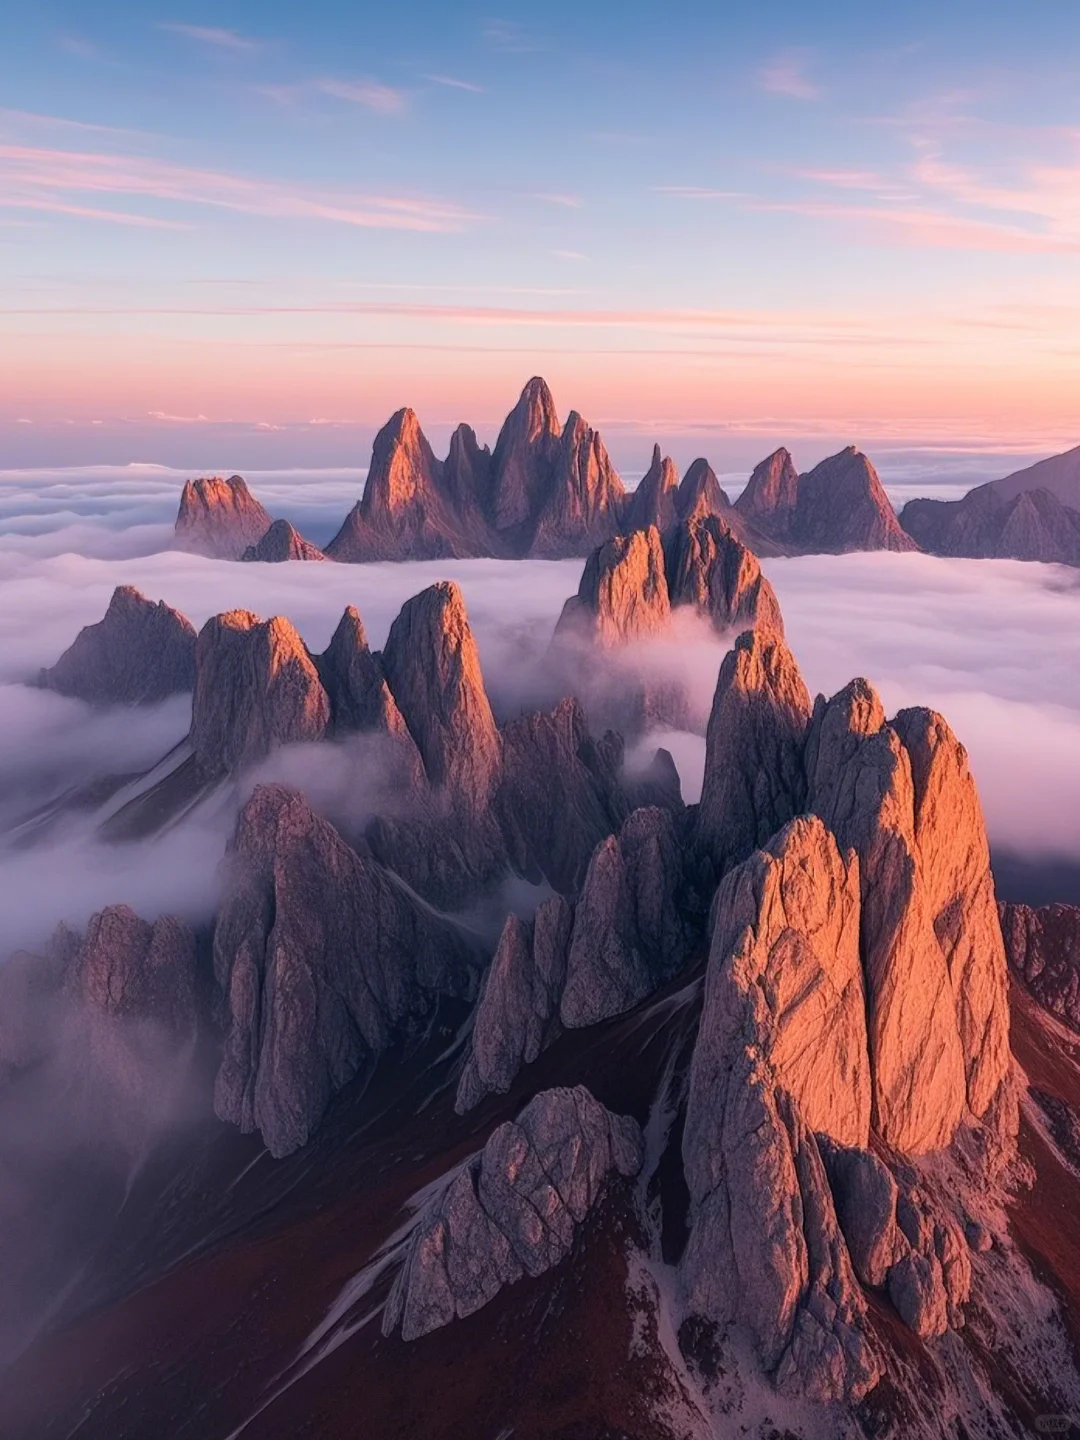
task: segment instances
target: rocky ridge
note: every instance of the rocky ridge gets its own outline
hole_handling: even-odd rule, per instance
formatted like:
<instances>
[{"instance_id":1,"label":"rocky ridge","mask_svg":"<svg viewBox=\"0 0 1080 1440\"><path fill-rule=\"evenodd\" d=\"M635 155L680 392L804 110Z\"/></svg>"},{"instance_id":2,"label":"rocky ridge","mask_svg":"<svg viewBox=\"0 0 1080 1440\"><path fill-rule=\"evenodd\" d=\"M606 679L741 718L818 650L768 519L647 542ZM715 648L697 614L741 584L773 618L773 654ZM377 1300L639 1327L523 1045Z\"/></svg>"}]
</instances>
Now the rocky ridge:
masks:
<instances>
[{"instance_id":1,"label":"rocky ridge","mask_svg":"<svg viewBox=\"0 0 1080 1440\"><path fill-rule=\"evenodd\" d=\"M974 489L957 502L915 498L905 505L899 521L922 549L932 554L974 558L1003 558L1080 565L1080 511L1069 507L1047 489L1024 490L1008 498L992 483Z\"/></svg>"}]
</instances>

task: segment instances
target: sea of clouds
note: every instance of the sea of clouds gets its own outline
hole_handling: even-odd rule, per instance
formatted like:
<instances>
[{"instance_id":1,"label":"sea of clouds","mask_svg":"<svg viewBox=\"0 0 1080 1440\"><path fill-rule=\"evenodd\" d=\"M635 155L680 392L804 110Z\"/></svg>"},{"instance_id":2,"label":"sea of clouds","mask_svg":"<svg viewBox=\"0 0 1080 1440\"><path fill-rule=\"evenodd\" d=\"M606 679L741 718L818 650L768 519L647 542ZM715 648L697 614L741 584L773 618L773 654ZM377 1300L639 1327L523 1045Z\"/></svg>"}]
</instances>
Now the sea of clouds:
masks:
<instances>
[{"instance_id":1,"label":"sea of clouds","mask_svg":"<svg viewBox=\"0 0 1080 1440\"><path fill-rule=\"evenodd\" d=\"M83 625L100 620L116 584L131 584L185 612L197 626L221 610L238 607L290 617L313 651L323 649L347 603L361 610L372 646L380 647L403 601L437 579L455 579L464 592L493 704L501 718L554 700L544 659L563 601L577 589L581 561L468 561L350 566L323 564L254 565L215 561L165 550L181 476L140 467L8 478L0 487L0 830L87 780L145 770L185 735L190 707L180 697L158 707L101 712L21 683L55 660ZM879 686L889 713L907 704L926 704L943 711L971 753L995 849L1038 861L1080 857L1080 574L1062 567L877 553L767 561L765 567L781 599L789 640L812 691L833 692L858 673ZM79 926L103 904L125 901L148 915L171 909L199 920L213 910L219 865L235 811L221 805L138 845L103 845L79 817L51 829L47 844L7 843L0 852L0 952L39 942L60 918ZM286 515L323 540L355 498L360 482L356 472L278 473L251 480L270 511ZM706 710L726 646L699 626L639 654L634 663L689 684L699 710ZM688 800L698 795L705 745L699 734L654 734L631 754L636 761L664 742L677 759ZM355 785L355 768L339 758L343 785ZM333 769L317 780L324 790L340 783Z\"/></svg>"}]
</instances>

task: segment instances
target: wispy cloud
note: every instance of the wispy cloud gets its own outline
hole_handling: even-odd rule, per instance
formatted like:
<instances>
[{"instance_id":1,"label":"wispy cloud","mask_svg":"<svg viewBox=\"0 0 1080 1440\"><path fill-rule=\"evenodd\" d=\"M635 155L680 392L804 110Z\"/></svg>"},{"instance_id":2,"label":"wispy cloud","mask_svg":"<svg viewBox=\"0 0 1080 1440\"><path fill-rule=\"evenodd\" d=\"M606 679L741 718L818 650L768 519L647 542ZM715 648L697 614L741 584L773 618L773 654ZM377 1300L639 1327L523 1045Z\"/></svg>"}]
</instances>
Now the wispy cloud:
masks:
<instances>
[{"instance_id":1,"label":"wispy cloud","mask_svg":"<svg viewBox=\"0 0 1080 1440\"><path fill-rule=\"evenodd\" d=\"M808 75L810 56L806 51L790 50L777 55L760 69L758 79L760 87L767 92L807 101L821 99L822 90Z\"/></svg>"},{"instance_id":2,"label":"wispy cloud","mask_svg":"<svg viewBox=\"0 0 1080 1440\"><path fill-rule=\"evenodd\" d=\"M519 22L501 18L491 18L483 24L481 34L486 43L492 48L505 53L528 53L540 49L539 45L526 27Z\"/></svg>"},{"instance_id":3,"label":"wispy cloud","mask_svg":"<svg viewBox=\"0 0 1080 1440\"><path fill-rule=\"evenodd\" d=\"M145 135L145 132L97 123L77 120L40 113L0 107L0 125L21 129L54 129L132 137Z\"/></svg>"},{"instance_id":4,"label":"wispy cloud","mask_svg":"<svg viewBox=\"0 0 1080 1440\"><path fill-rule=\"evenodd\" d=\"M587 262L590 258L582 252L569 249L555 249L551 252L555 257L572 262Z\"/></svg>"},{"instance_id":5,"label":"wispy cloud","mask_svg":"<svg viewBox=\"0 0 1080 1440\"><path fill-rule=\"evenodd\" d=\"M128 215L90 209L79 196L103 193L285 219L316 220L360 227L436 232L459 231L479 217L450 202L421 197L359 194L341 190L325 190L189 167L149 158L0 144L0 207L8 209L50 209L128 224L157 226L175 223L153 215Z\"/></svg>"},{"instance_id":6,"label":"wispy cloud","mask_svg":"<svg viewBox=\"0 0 1080 1440\"><path fill-rule=\"evenodd\" d=\"M102 52L97 45L83 37L67 33L62 33L56 37L58 46L67 53L81 59L96 61L102 59Z\"/></svg>"},{"instance_id":7,"label":"wispy cloud","mask_svg":"<svg viewBox=\"0 0 1080 1440\"><path fill-rule=\"evenodd\" d=\"M742 192L728 191L695 186L680 185L652 186L652 193L668 195L679 198L695 200L737 199L744 197Z\"/></svg>"},{"instance_id":8,"label":"wispy cloud","mask_svg":"<svg viewBox=\"0 0 1080 1440\"><path fill-rule=\"evenodd\" d=\"M261 48L261 42L227 28L199 26L180 22L162 22L156 27L162 31L178 35L196 42L236 53L250 53Z\"/></svg>"},{"instance_id":9,"label":"wispy cloud","mask_svg":"<svg viewBox=\"0 0 1080 1440\"><path fill-rule=\"evenodd\" d=\"M432 74L424 73L422 78L432 83L442 86L478 94L485 93L484 86L442 74Z\"/></svg>"},{"instance_id":10,"label":"wispy cloud","mask_svg":"<svg viewBox=\"0 0 1080 1440\"><path fill-rule=\"evenodd\" d=\"M578 196L567 193L543 192L530 192L528 197L560 208L577 209L582 208L582 201Z\"/></svg>"},{"instance_id":11,"label":"wispy cloud","mask_svg":"<svg viewBox=\"0 0 1080 1440\"><path fill-rule=\"evenodd\" d=\"M348 81L327 77L310 81L310 88L330 97L350 103L357 104L383 115L394 115L402 113L407 108L407 96L405 92L373 80Z\"/></svg>"}]
</instances>

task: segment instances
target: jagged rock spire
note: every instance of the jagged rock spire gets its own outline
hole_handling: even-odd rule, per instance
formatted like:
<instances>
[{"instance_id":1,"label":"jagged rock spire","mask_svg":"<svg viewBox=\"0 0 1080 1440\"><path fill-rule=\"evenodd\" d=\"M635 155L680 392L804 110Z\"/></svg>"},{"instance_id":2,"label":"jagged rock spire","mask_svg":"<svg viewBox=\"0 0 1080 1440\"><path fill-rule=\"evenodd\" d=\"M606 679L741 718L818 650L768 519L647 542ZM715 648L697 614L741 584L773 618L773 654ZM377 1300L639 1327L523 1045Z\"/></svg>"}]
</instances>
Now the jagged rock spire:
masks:
<instances>
[{"instance_id":1,"label":"jagged rock spire","mask_svg":"<svg viewBox=\"0 0 1080 1440\"><path fill-rule=\"evenodd\" d=\"M245 482L240 476L235 475L226 480L219 477L201 478L186 482L183 488L175 526L175 543L178 548L218 558L236 560L242 558L247 548L258 544L272 524L272 517L251 494Z\"/></svg>"},{"instance_id":2,"label":"jagged rock spire","mask_svg":"<svg viewBox=\"0 0 1080 1440\"><path fill-rule=\"evenodd\" d=\"M627 501L624 526L626 530L647 529L654 525L662 534L676 519L676 498L679 486L679 477L673 461L667 457L662 457L660 446L656 443L649 468Z\"/></svg>"},{"instance_id":3,"label":"jagged rock spire","mask_svg":"<svg viewBox=\"0 0 1080 1440\"><path fill-rule=\"evenodd\" d=\"M507 529L531 520L542 503L561 432L553 397L545 380L534 376L525 386L517 403L506 418L499 435L493 455L493 490L491 504L492 519L496 529Z\"/></svg>"},{"instance_id":4,"label":"jagged rock spire","mask_svg":"<svg viewBox=\"0 0 1080 1440\"><path fill-rule=\"evenodd\" d=\"M781 638L769 631L740 634L721 667L706 736L706 761L697 822L698 843L711 860L717 875L742 860L804 808L806 792L802 753L812 712L810 698L795 659Z\"/></svg>"},{"instance_id":5,"label":"jagged rock spire","mask_svg":"<svg viewBox=\"0 0 1080 1440\"><path fill-rule=\"evenodd\" d=\"M483 681L476 644L467 617L463 596L455 582L440 582L407 601L392 625L382 657L384 670L394 698L417 745L431 783L455 795L473 812L486 808L497 783L501 757L500 740Z\"/></svg>"},{"instance_id":6,"label":"jagged rock spire","mask_svg":"<svg viewBox=\"0 0 1080 1440\"><path fill-rule=\"evenodd\" d=\"M196 674L190 737L199 776L206 781L234 772L265 757L278 744L323 739L330 722L330 704L310 655L292 624L281 616L264 622L251 612L235 610L214 617L200 630L196 650Z\"/></svg>"},{"instance_id":7,"label":"jagged rock spire","mask_svg":"<svg viewBox=\"0 0 1080 1440\"><path fill-rule=\"evenodd\" d=\"M323 561L327 558L322 551L305 539L290 522L283 518L274 521L257 545L249 546L241 557L244 561L281 563L292 560L309 561Z\"/></svg>"},{"instance_id":8,"label":"jagged rock spire","mask_svg":"<svg viewBox=\"0 0 1080 1440\"><path fill-rule=\"evenodd\" d=\"M661 538L655 526L611 539L592 553L586 563L577 595L566 602L556 629L556 635L570 633L609 646L661 635L670 621L670 607Z\"/></svg>"},{"instance_id":9,"label":"jagged rock spire","mask_svg":"<svg viewBox=\"0 0 1080 1440\"><path fill-rule=\"evenodd\" d=\"M735 509L749 521L768 521L769 533L776 539L783 538L789 528L791 515L797 503L799 477L789 451L781 447L756 466L745 488L735 502Z\"/></svg>"}]
</instances>

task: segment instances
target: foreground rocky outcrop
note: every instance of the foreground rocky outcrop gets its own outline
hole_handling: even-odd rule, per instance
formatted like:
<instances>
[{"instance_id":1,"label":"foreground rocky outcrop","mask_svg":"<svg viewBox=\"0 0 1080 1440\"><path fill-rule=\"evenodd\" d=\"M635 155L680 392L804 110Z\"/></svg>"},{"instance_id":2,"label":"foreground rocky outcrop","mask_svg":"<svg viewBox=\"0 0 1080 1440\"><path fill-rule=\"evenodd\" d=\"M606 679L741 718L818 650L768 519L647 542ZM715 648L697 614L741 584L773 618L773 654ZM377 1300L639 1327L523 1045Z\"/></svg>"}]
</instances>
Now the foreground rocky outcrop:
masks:
<instances>
[{"instance_id":1,"label":"foreground rocky outcrop","mask_svg":"<svg viewBox=\"0 0 1080 1440\"><path fill-rule=\"evenodd\" d=\"M102 621L83 628L53 667L39 671L38 686L97 705L158 703L172 695L194 688L196 637L193 625L181 614L161 601L153 602L132 586L120 586L115 589Z\"/></svg>"},{"instance_id":2,"label":"foreground rocky outcrop","mask_svg":"<svg viewBox=\"0 0 1080 1440\"><path fill-rule=\"evenodd\" d=\"M1080 906L1053 904L1036 908L1016 903L1006 903L999 907L1006 951L1010 966L1043 1007L1074 1030L1080 1033Z\"/></svg>"},{"instance_id":3,"label":"foreground rocky outcrop","mask_svg":"<svg viewBox=\"0 0 1080 1440\"><path fill-rule=\"evenodd\" d=\"M400 1327L403 1340L410 1341L481 1309L504 1287L527 1275L536 1277L560 1263L570 1252L577 1231L612 1176L633 1177L642 1166L642 1134L632 1118L612 1115L581 1085L571 1089L552 1089L537 1095L515 1119L497 1127L479 1154L466 1161L442 1193L420 1217L403 1266L384 1311L382 1332L388 1336Z\"/></svg>"},{"instance_id":4,"label":"foreground rocky outcrop","mask_svg":"<svg viewBox=\"0 0 1080 1440\"><path fill-rule=\"evenodd\" d=\"M1047 489L1026 490L1008 497L993 483L972 490L960 500L951 502L919 498L906 503L899 522L924 551L939 555L976 558L1003 558L1080 565L1080 512L1066 505Z\"/></svg>"},{"instance_id":5,"label":"foreground rocky outcrop","mask_svg":"<svg viewBox=\"0 0 1080 1440\"><path fill-rule=\"evenodd\" d=\"M485 979L457 1092L456 1107L463 1114L491 1093L505 1093L519 1072L563 1031L602 1022L629 1010L676 975L701 937L701 905L688 879L675 824L669 811L652 805L635 810L618 829L597 844L576 904L556 895L539 906L531 923L510 915Z\"/></svg>"},{"instance_id":6,"label":"foreground rocky outcrop","mask_svg":"<svg viewBox=\"0 0 1080 1440\"><path fill-rule=\"evenodd\" d=\"M293 560L306 561L323 561L328 557L302 536L288 520L278 519L273 522L257 544L248 546L241 557L244 561L280 563Z\"/></svg>"},{"instance_id":7,"label":"foreground rocky outcrop","mask_svg":"<svg viewBox=\"0 0 1080 1440\"><path fill-rule=\"evenodd\" d=\"M334 1093L388 1046L407 1019L421 1020L439 994L473 996L482 958L476 941L429 910L381 865L354 852L328 823L316 816L299 793L280 786L258 786L242 812L227 860L228 884L214 929L214 968L223 999L224 1050L215 1088L216 1113L246 1131L258 1129L273 1155L285 1155L306 1142Z\"/></svg>"},{"instance_id":8,"label":"foreground rocky outcrop","mask_svg":"<svg viewBox=\"0 0 1080 1440\"><path fill-rule=\"evenodd\" d=\"M220 559L241 560L250 546L257 546L271 527L273 518L252 495L243 479L236 475L226 479L216 477L191 480L184 484L174 528L176 548Z\"/></svg>"}]
</instances>

